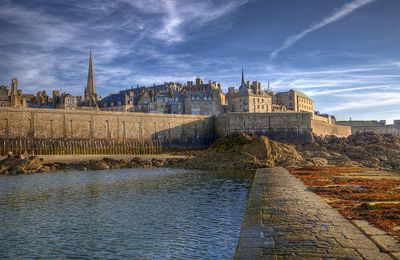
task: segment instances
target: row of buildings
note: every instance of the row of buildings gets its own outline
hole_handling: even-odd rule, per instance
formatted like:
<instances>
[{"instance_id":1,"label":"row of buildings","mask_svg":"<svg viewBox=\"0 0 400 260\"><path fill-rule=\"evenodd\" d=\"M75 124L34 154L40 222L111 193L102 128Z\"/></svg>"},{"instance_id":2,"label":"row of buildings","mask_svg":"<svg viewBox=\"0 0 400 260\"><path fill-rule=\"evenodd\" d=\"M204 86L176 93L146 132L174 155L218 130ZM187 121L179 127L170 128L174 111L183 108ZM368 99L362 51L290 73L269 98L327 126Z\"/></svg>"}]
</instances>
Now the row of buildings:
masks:
<instances>
[{"instance_id":1,"label":"row of buildings","mask_svg":"<svg viewBox=\"0 0 400 260\"><path fill-rule=\"evenodd\" d=\"M0 86L0 106L67 109L95 109L107 111L158 113L212 115L233 112L247 112L251 113L274 112L308 112L314 114L314 101L304 93L293 90L285 92L273 92L269 85L267 90L263 90L260 81L245 81L243 68L241 83L238 88L230 87L227 93L224 93L220 83L210 81L206 83L200 78L196 78L195 82L189 81L185 83L173 82L166 82L160 85L154 85L150 87L136 87L120 91L102 98L97 94L93 66L92 55L90 52L88 75L83 97L79 96L74 96L68 93L62 93L55 89L50 97L45 91L40 91L35 95L22 93L18 88L18 81L14 78L11 83L11 90L6 86Z\"/></svg>"}]
</instances>

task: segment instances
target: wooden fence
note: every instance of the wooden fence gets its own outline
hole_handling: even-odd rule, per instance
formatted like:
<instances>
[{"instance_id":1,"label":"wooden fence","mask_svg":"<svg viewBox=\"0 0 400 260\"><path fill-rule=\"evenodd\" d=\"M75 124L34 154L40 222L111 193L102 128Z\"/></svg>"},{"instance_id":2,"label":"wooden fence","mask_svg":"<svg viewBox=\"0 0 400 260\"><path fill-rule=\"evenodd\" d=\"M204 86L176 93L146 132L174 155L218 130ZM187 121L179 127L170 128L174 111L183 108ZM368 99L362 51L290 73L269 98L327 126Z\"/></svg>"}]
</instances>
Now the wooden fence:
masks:
<instances>
[{"instance_id":1,"label":"wooden fence","mask_svg":"<svg viewBox=\"0 0 400 260\"><path fill-rule=\"evenodd\" d=\"M75 155L83 154L81 155L98 154L158 154L162 153L162 142L158 140L93 140L81 139L83 140L75 139L49 139L27 138L0 138L0 155L7 155L7 153L11 151L15 154L20 154L26 151L32 155Z\"/></svg>"}]
</instances>

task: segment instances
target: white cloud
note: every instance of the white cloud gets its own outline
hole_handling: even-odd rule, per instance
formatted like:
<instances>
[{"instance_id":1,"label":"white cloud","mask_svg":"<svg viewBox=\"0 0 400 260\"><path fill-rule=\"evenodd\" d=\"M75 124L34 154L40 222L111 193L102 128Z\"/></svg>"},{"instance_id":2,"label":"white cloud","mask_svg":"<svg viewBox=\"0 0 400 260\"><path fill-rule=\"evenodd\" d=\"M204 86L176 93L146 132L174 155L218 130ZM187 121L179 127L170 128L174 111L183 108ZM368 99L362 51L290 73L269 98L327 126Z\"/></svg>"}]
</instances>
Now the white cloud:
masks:
<instances>
[{"instance_id":1,"label":"white cloud","mask_svg":"<svg viewBox=\"0 0 400 260\"><path fill-rule=\"evenodd\" d=\"M365 112L372 111L368 109L380 107L387 107L391 106L391 107L400 105L400 95L398 95L398 92L372 92L368 93L363 93L361 96L359 93L347 94L341 94L337 96L344 99L342 102L338 103L331 107L326 109L327 112L331 112L351 110L358 109L366 109Z\"/></svg>"},{"instance_id":2,"label":"white cloud","mask_svg":"<svg viewBox=\"0 0 400 260\"><path fill-rule=\"evenodd\" d=\"M353 1L345 5L341 8L333 13L333 14L314 24L297 34L291 36L286 39L281 46L272 52L269 59L273 59L278 56L279 53L285 50L293 45L305 37L309 34L321 28L330 24L338 21L344 18L356 10L377 0L353 0Z\"/></svg>"}]
</instances>

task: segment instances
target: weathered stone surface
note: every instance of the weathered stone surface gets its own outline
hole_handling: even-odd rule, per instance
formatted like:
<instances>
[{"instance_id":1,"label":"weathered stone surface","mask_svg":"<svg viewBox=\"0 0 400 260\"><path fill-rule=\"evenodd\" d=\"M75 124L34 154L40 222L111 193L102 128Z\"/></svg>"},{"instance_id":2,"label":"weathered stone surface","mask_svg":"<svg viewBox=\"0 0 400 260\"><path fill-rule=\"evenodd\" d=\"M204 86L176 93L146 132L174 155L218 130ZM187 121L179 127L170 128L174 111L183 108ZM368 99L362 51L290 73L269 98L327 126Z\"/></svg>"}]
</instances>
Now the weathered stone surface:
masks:
<instances>
[{"instance_id":1,"label":"weathered stone surface","mask_svg":"<svg viewBox=\"0 0 400 260\"><path fill-rule=\"evenodd\" d=\"M244 133L236 133L220 139L213 143L210 148L201 152L195 157L183 162L180 166L185 168L206 169L214 170L219 168L228 169L226 168L241 169L254 169L277 165L288 166L301 165L303 161L302 157L299 155L294 146L275 141L271 141L268 137L262 136L250 136Z\"/></svg>"},{"instance_id":2,"label":"weathered stone surface","mask_svg":"<svg viewBox=\"0 0 400 260\"><path fill-rule=\"evenodd\" d=\"M400 252L400 245L399 241L398 241L391 236L387 235L377 235L371 237L372 240L383 249L388 252Z\"/></svg>"},{"instance_id":3,"label":"weathered stone surface","mask_svg":"<svg viewBox=\"0 0 400 260\"><path fill-rule=\"evenodd\" d=\"M371 260L378 260L376 259L383 260L388 260L392 259L392 257L385 253L379 252L373 250L363 249L357 249L357 251L364 259Z\"/></svg>"},{"instance_id":4,"label":"weathered stone surface","mask_svg":"<svg viewBox=\"0 0 400 260\"><path fill-rule=\"evenodd\" d=\"M353 223L354 224L366 234L370 236L375 235L386 235L386 233L382 230L376 227L375 227L368 222L364 220L354 220Z\"/></svg>"},{"instance_id":5,"label":"weathered stone surface","mask_svg":"<svg viewBox=\"0 0 400 260\"><path fill-rule=\"evenodd\" d=\"M318 196L306 189L305 185L282 168L278 167L264 169L257 170L249 196L251 202L251 208L259 208L260 212L252 210L246 214L242 229L242 234L237 249L236 259L250 259L261 250L266 258L274 259L323 259L327 258L342 259L374 259L390 259L389 255L380 251L378 247L364 234ZM257 232L252 232L261 228L265 231L261 234ZM253 219L249 223L246 219ZM264 245L261 241L265 241Z\"/></svg>"}]
</instances>

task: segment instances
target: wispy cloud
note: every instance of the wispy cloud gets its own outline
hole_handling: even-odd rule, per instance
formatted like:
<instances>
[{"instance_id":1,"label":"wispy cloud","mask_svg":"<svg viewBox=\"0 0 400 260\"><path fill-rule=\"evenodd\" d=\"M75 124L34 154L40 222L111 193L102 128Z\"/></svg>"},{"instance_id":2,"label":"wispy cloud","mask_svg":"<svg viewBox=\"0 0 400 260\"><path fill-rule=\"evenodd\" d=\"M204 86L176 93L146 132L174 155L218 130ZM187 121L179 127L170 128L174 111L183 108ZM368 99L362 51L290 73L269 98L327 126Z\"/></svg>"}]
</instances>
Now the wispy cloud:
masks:
<instances>
[{"instance_id":1,"label":"wispy cloud","mask_svg":"<svg viewBox=\"0 0 400 260\"><path fill-rule=\"evenodd\" d=\"M350 94L341 94L341 97L345 99L333 107L326 109L326 111L331 112L359 109L366 109L366 112L371 111L370 109L379 107L388 106L392 107L400 105L400 97L397 92L387 91L389 92L376 92L364 93L361 95L356 93ZM371 100L377 100L377 102L371 102Z\"/></svg>"},{"instance_id":2,"label":"wispy cloud","mask_svg":"<svg viewBox=\"0 0 400 260\"><path fill-rule=\"evenodd\" d=\"M329 16L314 24L297 34L291 36L286 39L280 47L273 51L270 55L271 60L277 57L279 53L285 50L293 45L305 37L309 34L321 28L330 24L338 21L344 18L356 10L377 0L353 0L353 1L345 5L341 8Z\"/></svg>"}]
</instances>

